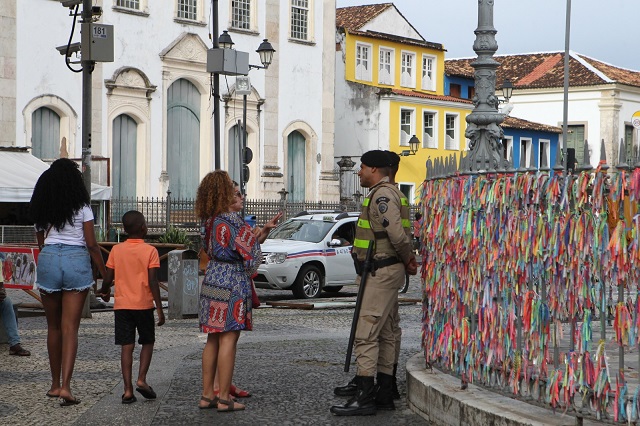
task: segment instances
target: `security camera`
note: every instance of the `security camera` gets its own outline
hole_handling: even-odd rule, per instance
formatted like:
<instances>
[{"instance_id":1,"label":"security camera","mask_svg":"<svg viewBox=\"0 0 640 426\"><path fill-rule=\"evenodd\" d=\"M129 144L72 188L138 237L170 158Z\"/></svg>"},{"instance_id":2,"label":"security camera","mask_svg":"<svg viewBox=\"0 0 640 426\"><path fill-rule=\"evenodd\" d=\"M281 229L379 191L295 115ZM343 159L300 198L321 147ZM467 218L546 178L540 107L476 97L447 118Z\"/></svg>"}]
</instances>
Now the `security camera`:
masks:
<instances>
[{"instance_id":1,"label":"security camera","mask_svg":"<svg viewBox=\"0 0 640 426\"><path fill-rule=\"evenodd\" d=\"M84 1L82 0L67 0L61 2L62 6L71 9L76 6L82 3Z\"/></svg>"},{"instance_id":2,"label":"security camera","mask_svg":"<svg viewBox=\"0 0 640 426\"><path fill-rule=\"evenodd\" d=\"M63 55L67 55L69 56L75 53L80 52L81 48L81 43L77 42L69 45L64 45L56 47L56 48L62 56Z\"/></svg>"},{"instance_id":3,"label":"security camera","mask_svg":"<svg viewBox=\"0 0 640 426\"><path fill-rule=\"evenodd\" d=\"M91 12L93 16L101 16L102 14L102 8L99 6L92 6L91 8Z\"/></svg>"}]
</instances>

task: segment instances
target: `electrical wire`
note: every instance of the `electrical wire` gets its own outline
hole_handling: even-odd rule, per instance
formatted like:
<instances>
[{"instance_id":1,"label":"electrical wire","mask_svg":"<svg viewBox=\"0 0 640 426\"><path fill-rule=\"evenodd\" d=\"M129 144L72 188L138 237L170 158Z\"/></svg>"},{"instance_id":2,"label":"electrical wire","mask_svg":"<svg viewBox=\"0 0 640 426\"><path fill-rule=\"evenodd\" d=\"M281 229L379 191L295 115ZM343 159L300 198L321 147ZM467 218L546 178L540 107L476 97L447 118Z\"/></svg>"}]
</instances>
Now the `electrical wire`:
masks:
<instances>
[{"instance_id":1,"label":"electrical wire","mask_svg":"<svg viewBox=\"0 0 640 426\"><path fill-rule=\"evenodd\" d=\"M68 69L75 73L79 73L83 71L82 67L79 70L75 69L70 66L69 56L70 56L69 52L71 43L75 29L77 17L79 6L79 4L77 4L73 13L73 22L71 31L67 45L67 48L65 54L65 63Z\"/></svg>"}]
</instances>

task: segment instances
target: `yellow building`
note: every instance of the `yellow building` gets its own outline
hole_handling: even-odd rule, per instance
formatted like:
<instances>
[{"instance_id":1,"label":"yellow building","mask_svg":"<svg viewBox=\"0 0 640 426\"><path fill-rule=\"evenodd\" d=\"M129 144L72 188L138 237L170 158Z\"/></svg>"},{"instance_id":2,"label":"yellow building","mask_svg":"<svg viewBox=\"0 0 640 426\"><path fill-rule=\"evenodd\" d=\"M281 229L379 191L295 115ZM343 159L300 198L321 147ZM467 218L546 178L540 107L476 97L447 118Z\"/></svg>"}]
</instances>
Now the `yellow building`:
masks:
<instances>
[{"instance_id":1,"label":"yellow building","mask_svg":"<svg viewBox=\"0 0 640 426\"><path fill-rule=\"evenodd\" d=\"M466 117L474 107L469 100L445 95L444 66L445 50L442 44L426 41L392 3L371 5L338 8L336 14L337 39L336 50L336 117L335 156L351 156L356 161L361 154L371 149L388 149L404 155L396 179L405 195L413 202L426 173L425 160L457 153L467 148L465 139ZM420 140L414 153L409 142L414 135Z\"/></svg>"}]
</instances>

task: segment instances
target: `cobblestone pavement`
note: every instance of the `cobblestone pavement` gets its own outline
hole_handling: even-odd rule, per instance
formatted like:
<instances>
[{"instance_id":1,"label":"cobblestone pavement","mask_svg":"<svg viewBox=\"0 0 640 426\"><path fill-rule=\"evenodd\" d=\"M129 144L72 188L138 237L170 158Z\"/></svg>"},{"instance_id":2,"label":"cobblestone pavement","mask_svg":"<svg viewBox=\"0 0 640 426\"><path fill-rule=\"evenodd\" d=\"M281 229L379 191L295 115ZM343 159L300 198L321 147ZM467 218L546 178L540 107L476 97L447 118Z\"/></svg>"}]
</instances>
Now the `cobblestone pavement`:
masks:
<instances>
[{"instance_id":1,"label":"cobblestone pavement","mask_svg":"<svg viewBox=\"0 0 640 426\"><path fill-rule=\"evenodd\" d=\"M150 424L157 425L221 423L226 424L285 424L413 425L425 424L423 419L409 410L403 399L394 412L380 412L375 417L343 418L332 416L329 412L330 405L342 403L345 399L333 397L333 387L347 382L354 375L355 365L349 374L342 371L353 309L307 310L264 308L254 311L255 331L242 333L239 343L234 382L254 394L243 401L248 406L244 412L218 413L214 410L198 410L197 405L201 389L200 362L205 336L198 332L196 319L168 320L164 326L157 328L157 340L148 380L158 394L157 401L146 401L138 394L138 403L123 406L119 401L122 393L119 348L113 344L113 312L93 312L93 318L82 320L79 339L79 348L72 387L75 396L83 401L78 406L60 407L57 400L45 397L50 379L46 346L46 322L43 316L20 318L19 324L23 345L33 353L31 357L9 357L7 344L0 345L0 424L27 425L73 424L80 425L106 424L131 425ZM420 351L421 304L401 305L403 340L399 372L399 385L402 396L406 395L404 365L407 359ZM294 300L289 291L257 290L263 303L269 300ZM346 287L339 293L326 296L354 300L355 288ZM404 297L421 298L417 277L413 278L409 292ZM25 297L13 289L10 294L16 303ZM136 349L135 360L140 355Z\"/></svg>"}]
</instances>

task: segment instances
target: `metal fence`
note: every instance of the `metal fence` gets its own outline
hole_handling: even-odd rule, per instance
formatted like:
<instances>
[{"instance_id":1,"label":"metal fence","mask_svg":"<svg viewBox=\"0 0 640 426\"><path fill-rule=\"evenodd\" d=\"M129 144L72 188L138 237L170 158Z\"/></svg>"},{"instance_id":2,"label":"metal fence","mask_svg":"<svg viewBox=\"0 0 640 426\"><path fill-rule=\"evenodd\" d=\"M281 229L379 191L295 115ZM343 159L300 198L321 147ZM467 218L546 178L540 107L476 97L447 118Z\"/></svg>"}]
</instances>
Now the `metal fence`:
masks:
<instances>
[{"instance_id":1,"label":"metal fence","mask_svg":"<svg viewBox=\"0 0 640 426\"><path fill-rule=\"evenodd\" d=\"M35 244L37 243L36 239L35 228L32 226L0 225L0 244L10 245L11 244Z\"/></svg>"},{"instance_id":2,"label":"metal fence","mask_svg":"<svg viewBox=\"0 0 640 426\"><path fill-rule=\"evenodd\" d=\"M195 199L176 199L170 197L162 197L116 198L111 200L111 210L110 221L112 232L122 232L121 218L126 211L135 210L142 212L145 216L150 234L163 234L169 226L182 229L191 234L197 234L200 230L199 222L194 211ZM301 202L288 202L284 200L262 199L245 199L245 215L255 216L257 225L261 226L282 210L285 214L283 220L294 216L303 211L359 211L362 199L339 202L305 201ZM419 209L419 206L411 206L411 219Z\"/></svg>"}]
</instances>

